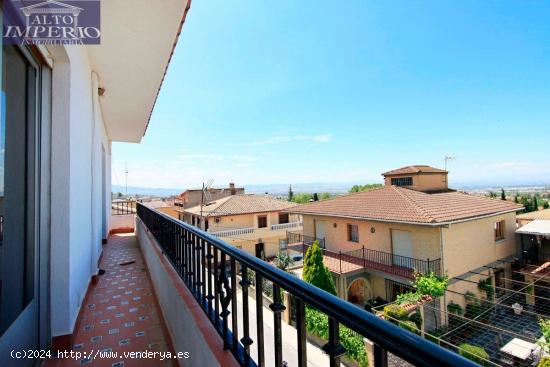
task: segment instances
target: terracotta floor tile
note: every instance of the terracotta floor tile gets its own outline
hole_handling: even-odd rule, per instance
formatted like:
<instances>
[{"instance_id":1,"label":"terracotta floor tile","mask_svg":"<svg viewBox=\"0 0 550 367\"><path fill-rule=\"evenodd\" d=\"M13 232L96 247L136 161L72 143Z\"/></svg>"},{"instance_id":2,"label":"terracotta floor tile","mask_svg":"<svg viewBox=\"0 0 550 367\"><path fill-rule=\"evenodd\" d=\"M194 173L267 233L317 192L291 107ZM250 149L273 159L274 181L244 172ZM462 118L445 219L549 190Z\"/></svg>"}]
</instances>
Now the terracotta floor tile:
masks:
<instances>
[{"instance_id":1,"label":"terracotta floor tile","mask_svg":"<svg viewBox=\"0 0 550 367\"><path fill-rule=\"evenodd\" d=\"M145 350L172 352L165 325L161 321L160 312L142 256L134 236L126 234L111 236L108 244L104 246L101 267L107 272L99 278L98 284L91 289L83 308L82 318L74 337L73 350L80 352L102 350L120 353L117 359L99 359L87 361L84 365L78 360L65 359L61 360L52 359L46 362L47 367L87 366L94 367L111 367L118 362L124 362L123 367L153 367L178 366L175 360L158 360L123 359L122 352L137 352ZM119 265L132 259L135 263L127 265Z\"/></svg>"}]
</instances>

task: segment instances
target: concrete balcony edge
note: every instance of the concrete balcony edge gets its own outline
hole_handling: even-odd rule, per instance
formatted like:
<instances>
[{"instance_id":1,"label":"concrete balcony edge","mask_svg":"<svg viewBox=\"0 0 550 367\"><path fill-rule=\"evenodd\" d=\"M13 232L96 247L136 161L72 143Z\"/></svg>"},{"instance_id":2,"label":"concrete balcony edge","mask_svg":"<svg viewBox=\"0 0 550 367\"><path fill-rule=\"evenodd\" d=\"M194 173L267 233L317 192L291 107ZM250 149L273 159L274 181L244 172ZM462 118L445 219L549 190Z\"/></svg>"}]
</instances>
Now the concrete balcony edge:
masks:
<instances>
[{"instance_id":1,"label":"concrete balcony edge","mask_svg":"<svg viewBox=\"0 0 550 367\"><path fill-rule=\"evenodd\" d=\"M189 352L189 358L179 360L181 366L220 366L227 367L240 365L229 351L224 351L222 339L191 293L168 260L163 254L157 242L147 230L144 224L137 217L136 222L136 237L146 262L158 301L176 352Z\"/></svg>"}]
</instances>

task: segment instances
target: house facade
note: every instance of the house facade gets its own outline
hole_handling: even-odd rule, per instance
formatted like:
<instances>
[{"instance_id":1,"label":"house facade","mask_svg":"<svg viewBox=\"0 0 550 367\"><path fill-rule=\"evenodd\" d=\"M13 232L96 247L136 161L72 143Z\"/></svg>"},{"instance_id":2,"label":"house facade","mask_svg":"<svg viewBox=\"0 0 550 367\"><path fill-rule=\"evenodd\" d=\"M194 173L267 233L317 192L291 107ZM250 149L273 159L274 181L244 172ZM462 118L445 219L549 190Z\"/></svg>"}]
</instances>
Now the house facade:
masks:
<instances>
[{"instance_id":1,"label":"house facade","mask_svg":"<svg viewBox=\"0 0 550 367\"><path fill-rule=\"evenodd\" d=\"M302 227L301 216L284 212L283 210L291 208L297 204L281 200L265 195L244 194L231 196L219 199L202 206L197 206L179 211L179 219L198 228L202 228L226 242L251 254L256 254L257 243L261 243L261 251L264 257L274 257L285 243L280 240L285 240L287 231L301 231Z\"/></svg>"},{"instance_id":2,"label":"house facade","mask_svg":"<svg viewBox=\"0 0 550 367\"><path fill-rule=\"evenodd\" d=\"M441 274L447 274L449 278L459 277L472 278L472 283L451 283L449 289L462 293L469 291L477 292L476 282L478 277L490 277L494 271L486 267L502 259L516 257L515 228L516 212L523 207L510 202L480 197L458 192L447 188L447 172L427 166L411 166L384 173L385 187L378 189L344 196L291 208L289 212L303 215L303 235L324 240L325 262L333 273L336 280L339 296L359 304L378 298L392 302L399 293L408 290L415 271L434 271ZM463 303L463 297L456 297L455 303ZM447 303L454 299L449 295ZM475 271L484 275L469 273Z\"/></svg>"},{"instance_id":3,"label":"house facade","mask_svg":"<svg viewBox=\"0 0 550 367\"><path fill-rule=\"evenodd\" d=\"M241 195L245 193L245 189L241 187L236 187L234 183L229 183L229 186L226 188L211 188L207 189L208 197L204 197L203 190L201 189L189 189L179 195L175 200L175 206L180 207L186 208L190 208L199 205L203 202L213 201L234 195Z\"/></svg>"}]
</instances>

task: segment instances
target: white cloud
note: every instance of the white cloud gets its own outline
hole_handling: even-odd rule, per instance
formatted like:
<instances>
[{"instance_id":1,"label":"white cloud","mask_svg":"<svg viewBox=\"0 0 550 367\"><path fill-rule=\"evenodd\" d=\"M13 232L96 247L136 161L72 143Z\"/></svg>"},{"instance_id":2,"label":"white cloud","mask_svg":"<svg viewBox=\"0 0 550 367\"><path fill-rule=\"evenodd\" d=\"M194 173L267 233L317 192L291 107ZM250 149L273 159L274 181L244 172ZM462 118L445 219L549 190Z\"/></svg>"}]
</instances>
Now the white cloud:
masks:
<instances>
[{"instance_id":1,"label":"white cloud","mask_svg":"<svg viewBox=\"0 0 550 367\"><path fill-rule=\"evenodd\" d=\"M221 155L215 154L183 154L179 156L180 159L185 160L214 160L219 161L224 159L225 158Z\"/></svg>"},{"instance_id":2,"label":"white cloud","mask_svg":"<svg viewBox=\"0 0 550 367\"><path fill-rule=\"evenodd\" d=\"M286 143L290 142L299 141L310 141L318 143L324 143L329 141L333 138L331 134L323 134L319 135L307 135L285 136L277 136L271 137L267 139L253 142L247 145L254 146L261 146L265 145Z\"/></svg>"}]
</instances>

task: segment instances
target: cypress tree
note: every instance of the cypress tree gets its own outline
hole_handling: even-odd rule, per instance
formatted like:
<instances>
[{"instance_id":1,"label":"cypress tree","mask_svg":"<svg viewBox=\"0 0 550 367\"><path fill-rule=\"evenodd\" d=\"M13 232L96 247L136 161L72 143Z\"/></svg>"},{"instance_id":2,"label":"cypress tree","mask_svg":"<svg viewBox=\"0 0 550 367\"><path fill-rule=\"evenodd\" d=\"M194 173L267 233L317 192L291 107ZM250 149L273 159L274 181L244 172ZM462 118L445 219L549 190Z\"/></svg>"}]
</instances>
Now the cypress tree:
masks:
<instances>
[{"instance_id":1,"label":"cypress tree","mask_svg":"<svg viewBox=\"0 0 550 367\"><path fill-rule=\"evenodd\" d=\"M294 197L294 193L293 193L291 185L289 185L288 200L289 201L293 201Z\"/></svg>"},{"instance_id":2,"label":"cypress tree","mask_svg":"<svg viewBox=\"0 0 550 367\"><path fill-rule=\"evenodd\" d=\"M303 275L303 279L307 282L336 296L336 290L333 277L329 270L325 266L323 262L323 257L318 241L315 241L312 246L308 249L304 260Z\"/></svg>"},{"instance_id":3,"label":"cypress tree","mask_svg":"<svg viewBox=\"0 0 550 367\"><path fill-rule=\"evenodd\" d=\"M502 200L506 200L506 194L503 188L501 190L501 198Z\"/></svg>"}]
</instances>

